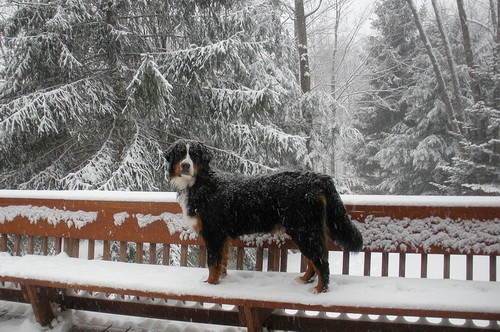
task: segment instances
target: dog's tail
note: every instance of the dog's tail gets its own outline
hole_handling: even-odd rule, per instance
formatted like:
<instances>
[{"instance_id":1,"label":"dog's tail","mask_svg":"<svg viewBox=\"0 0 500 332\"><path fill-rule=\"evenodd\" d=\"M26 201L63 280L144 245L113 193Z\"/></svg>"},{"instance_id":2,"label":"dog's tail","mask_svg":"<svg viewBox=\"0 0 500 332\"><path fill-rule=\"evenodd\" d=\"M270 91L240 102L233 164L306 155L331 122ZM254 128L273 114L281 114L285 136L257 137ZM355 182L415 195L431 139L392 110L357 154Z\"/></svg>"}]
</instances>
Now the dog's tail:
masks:
<instances>
[{"instance_id":1,"label":"dog's tail","mask_svg":"<svg viewBox=\"0 0 500 332\"><path fill-rule=\"evenodd\" d=\"M329 179L329 184L326 189L325 195L326 199L326 225L329 231L331 239L333 240L345 250L352 251L361 251L363 244L363 240L361 232L359 230L350 219L347 210L333 184L333 180Z\"/></svg>"}]
</instances>

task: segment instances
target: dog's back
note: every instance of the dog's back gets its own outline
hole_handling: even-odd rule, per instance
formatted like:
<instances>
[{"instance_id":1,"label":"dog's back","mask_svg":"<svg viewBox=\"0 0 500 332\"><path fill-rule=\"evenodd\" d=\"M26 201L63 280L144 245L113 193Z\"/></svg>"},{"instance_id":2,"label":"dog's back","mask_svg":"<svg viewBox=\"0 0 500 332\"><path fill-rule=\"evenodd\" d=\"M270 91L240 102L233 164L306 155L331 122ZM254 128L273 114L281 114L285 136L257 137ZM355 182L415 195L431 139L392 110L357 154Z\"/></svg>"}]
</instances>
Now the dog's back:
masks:
<instances>
[{"instance_id":1,"label":"dog's back","mask_svg":"<svg viewBox=\"0 0 500 332\"><path fill-rule=\"evenodd\" d=\"M361 235L350 219L331 178L326 175L310 172L290 171L257 176L245 176L212 172L208 181L210 190L192 190L189 195L191 200L199 212L204 211L207 216L199 215L203 219L217 219L217 225L232 238L247 234L262 232L270 232L278 228L284 227L285 231L301 227L316 228L323 227L325 221L330 238L336 241L347 250L357 251L361 249L362 243ZM203 178L198 178L194 189L198 186L207 188Z\"/></svg>"}]
</instances>

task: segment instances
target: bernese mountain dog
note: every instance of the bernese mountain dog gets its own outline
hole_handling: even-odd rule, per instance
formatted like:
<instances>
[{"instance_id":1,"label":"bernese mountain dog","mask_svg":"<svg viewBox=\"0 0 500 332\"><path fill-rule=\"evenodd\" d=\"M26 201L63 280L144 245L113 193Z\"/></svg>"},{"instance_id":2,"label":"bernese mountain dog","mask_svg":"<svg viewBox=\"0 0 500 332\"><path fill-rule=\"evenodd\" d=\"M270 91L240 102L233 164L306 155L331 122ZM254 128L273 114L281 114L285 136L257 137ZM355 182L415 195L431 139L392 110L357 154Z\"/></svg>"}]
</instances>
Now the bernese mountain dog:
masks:
<instances>
[{"instance_id":1,"label":"bernese mountain dog","mask_svg":"<svg viewBox=\"0 0 500 332\"><path fill-rule=\"evenodd\" d=\"M192 140L178 140L164 153L168 164L170 183L177 191L185 222L203 237L207 252L207 263L209 270L207 282L211 284L218 284L221 276L226 274L229 245L229 240L247 234L266 232L285 231L308 260L307 271L297 280L303 283L310 283L317 274L319 283L311 290L314 294L327 291L329 282L329 268L327 243L328 239L335 241L345 250L358 251L362 248L362 235L351 221L332 180L329 176L312 172L296 171L287 171L257 176L247 176L224 173L213 170L210 166L212 152L202 143Z\"/></svg>"}]
</instances>

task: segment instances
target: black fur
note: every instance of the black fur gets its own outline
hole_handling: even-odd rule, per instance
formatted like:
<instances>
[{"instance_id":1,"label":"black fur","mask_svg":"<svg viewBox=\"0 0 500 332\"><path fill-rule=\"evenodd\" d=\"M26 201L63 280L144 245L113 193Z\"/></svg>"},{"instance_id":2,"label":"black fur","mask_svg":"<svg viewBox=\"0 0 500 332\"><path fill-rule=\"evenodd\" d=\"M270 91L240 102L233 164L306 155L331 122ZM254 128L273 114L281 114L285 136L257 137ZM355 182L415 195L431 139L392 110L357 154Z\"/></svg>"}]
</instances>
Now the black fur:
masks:
<instances>
[{"instance_id":1,"label":"black fur","mask_svg":"<svg viewBox=\"0 0 500 332\"><path fill-rule=\"evenodd\" d=\"M184 213L185 217L195 218L201 222L200 233L205 242L207 250L207 261L209 268L222 265L224 246L227 240L246 234L269 232L281 227L289 235L300 250L314 266L324 284L318 292L324 291L328 288L329 276L328 251L326 245L326 235L347 250L358 251L362 248L362 237L359 231L351 221L331 178L326 175L311 172L289 171L257 176L246 176L223 173L212 170L209 163L213 155L203 144L195 141L181 140L173 144L164 155L169 163L169 173L171 182L176 184L181 196L185 199ZM188 144L190 157L193 165L197 165L191 181L184 187L177 182L181 176L175 167L185 159Z\"/></svg>"}]
</instances>

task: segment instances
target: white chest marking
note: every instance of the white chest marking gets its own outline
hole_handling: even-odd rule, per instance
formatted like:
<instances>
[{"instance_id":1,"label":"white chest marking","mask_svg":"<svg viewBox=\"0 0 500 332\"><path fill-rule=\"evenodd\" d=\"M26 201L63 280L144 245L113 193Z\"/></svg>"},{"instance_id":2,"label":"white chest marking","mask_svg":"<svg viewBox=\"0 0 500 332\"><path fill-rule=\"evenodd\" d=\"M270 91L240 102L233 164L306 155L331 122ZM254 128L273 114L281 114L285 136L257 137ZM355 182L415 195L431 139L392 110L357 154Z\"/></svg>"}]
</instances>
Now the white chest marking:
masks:
<instances>
[{"instance_id":1,"label":"white chest marking","mask_svg":"<svg viewBox=\"0 0 500 332\"><path fill-rule=\"evenodd\" d=\"M188 199L187 194L184 192L179 194L177 199L180 206L181 206L183 217L184 222L189 229L194 230L195 230L195 226L198 222L197 218L193 217L188 214Z\"/></svg>"}]
</instances>

